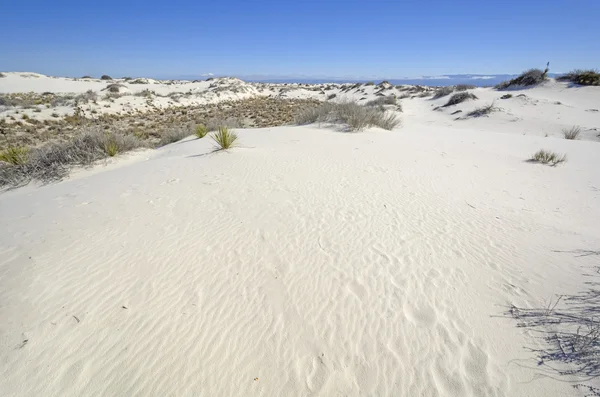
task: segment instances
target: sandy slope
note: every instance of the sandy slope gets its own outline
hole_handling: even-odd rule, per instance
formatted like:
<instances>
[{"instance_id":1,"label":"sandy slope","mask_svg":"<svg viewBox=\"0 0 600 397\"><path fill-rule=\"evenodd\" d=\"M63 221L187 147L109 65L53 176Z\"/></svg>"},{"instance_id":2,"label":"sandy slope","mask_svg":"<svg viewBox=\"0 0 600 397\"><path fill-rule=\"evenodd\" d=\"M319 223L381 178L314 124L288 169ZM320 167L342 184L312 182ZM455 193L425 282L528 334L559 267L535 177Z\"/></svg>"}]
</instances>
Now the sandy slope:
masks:
<instances>
[{"instance_id":1,"label":"sandy slope","mask_svg":"<svg viewBox=\"0 0 600 397\"><path fill-rule=\"evenodd\" d=\"M428 121L417 121L409 115L425 110L418 105L405 106L404 129L344 134L324 128L294 127L239 131L241 146L232 151L210 154L210 140L190 140L135 155L101 172L80 172L76 178L46 187L21 189L0 195L0 380L1 396L539 396L547 397L577 395L569 383L542 376L525 347L537 343L535 338L501 315L509 304L538 305L556 293L576 292L582 287L582 267L594 264L593 259L554 251L597 248L600 180L598 146L589 142L479 131L474 122L463 128L441 111ZM540 146L569 154L569 162L556 168L523 162Z\"/></svg>"}]
</instances>

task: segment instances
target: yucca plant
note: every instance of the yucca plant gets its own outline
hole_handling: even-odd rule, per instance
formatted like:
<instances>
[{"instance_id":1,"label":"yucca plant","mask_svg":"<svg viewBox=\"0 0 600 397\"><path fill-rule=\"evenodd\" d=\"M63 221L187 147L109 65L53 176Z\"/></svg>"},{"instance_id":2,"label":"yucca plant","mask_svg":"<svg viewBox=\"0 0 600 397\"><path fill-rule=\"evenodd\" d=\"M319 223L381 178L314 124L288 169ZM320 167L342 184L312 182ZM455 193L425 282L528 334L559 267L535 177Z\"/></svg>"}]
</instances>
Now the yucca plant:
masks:
<instances>
[{"instance_id":1,"label":"yucca plant","mask_svg":"<svg viewBox=\"0 0 600 397\"><path fill-rule=\"evenodd\" d=\"M104 150L108 156L112 157L116 156L119 152L119 146L114 136L107 134L105 138L106 138L103 147Z\"/></svg>"},{"instance_id":2,"label":"yucca plant","mask_svg":"<svg viewBox=\"0 0 600 397\"><path fill-rule=\"evenodd\" d=\"M203 125L197 125L195 129L195 134L198 139L202 138L206 136L208 132L207 128Z\"/></svg>"},{"instance_id":3,"label":"yucca plant","mask_svg":"<svg viewBox=\"0 0 600 397\"><path fill-rule=\"evenodd\" d=\"M0 153L0 161L3 161L13 165L18 165L26 163L28 158L29 150L27 147L9 147Z\"/></svg>"},{"instance_id":4,"label":"yucca plant","mask_svg":"<svg viewBox=\"0 0 600 397\"><path fill-rule=\"evenodd\" d=\"M230 148L234 143L237 139L237 136L233 130L230 130L226 127L219 127L217 132L210 136L216 144L217 150L225 150Z\"/></svg>"}]
</instances>

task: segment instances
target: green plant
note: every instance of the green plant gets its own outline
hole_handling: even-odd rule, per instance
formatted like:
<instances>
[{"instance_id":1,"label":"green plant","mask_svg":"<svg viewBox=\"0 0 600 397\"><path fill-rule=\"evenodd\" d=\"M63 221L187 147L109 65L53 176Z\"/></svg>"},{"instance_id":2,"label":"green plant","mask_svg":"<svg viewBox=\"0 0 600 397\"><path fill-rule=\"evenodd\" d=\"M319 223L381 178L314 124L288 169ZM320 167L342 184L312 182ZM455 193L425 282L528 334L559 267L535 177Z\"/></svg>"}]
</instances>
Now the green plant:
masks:
<instances>
[{"instance_id":1,"label":"green plant","mask_svg":"<svg viewBox=\"0 0 600 397\"><path fill-rule=\"evenodd\" d=\"M23 114L22 117L23 120L27 120L31 118L26 114Z\"/></svg>"},{"instance_id":2,"label":"green plant","mask_svg":"<svg viewBox=\"0 0 600 397\"><path fill-rule=\"evenodd\" d=\"M581 128L578 126L574 126L569 129L566 129L566 128L562 130L564 138L568 140L576 140L581 132Z\"/></svg>"},{"instance_id":3,"label":"green plant","mask_svg":"<svg viewBox=\"0 0 600 397\"><path fill-rule=\"evenodd\" d=\"M0 161L1 161L14 165L26 164L28 158L29 150L27 147L9 147L1 152L0 153Z\"/></svg>"},{"instance_id":4,"label":"green plant","mask_svg":"<svg viewBox=\"0 0 600 397\"><path fill-rule=\"evenodd\" d=\"M198 139L205 137L208 132L206 127L204 125L200 124L201 125L197 125L195 129L195 134Z\"/></svg>"},{"instance_id":5,"label":"green plant","mask_svg":"<svg viewBox=\"0 0 600 397\"><path fill-rule=\"evenodd\" d=\"M553 167L560 163L565 162L567 159L566 153L565 155L560 155L557 153L542 149L537 152L533 154L529 161L532 162L536 162L544 164L551 164Z\"/></svg>"},{"instance_id":6,"label":"green plant","mask_svg":"<svg viewBox=\"0 0 600 397\"><path fill-rule=\"evenodd\" d=\"M583 85L596 86L600 86L600 73L596 70L582 70L578 69L570 72L557 78L558 81L568 81L576 84Z\"/></svg>"},{"instance_id":7,"label":"green plant","mask_svg":"<svg viewBox=\"0 0 600 397\"><path fill-rule=\"evenodd\" d=\"M119 153L119 146L115 139L112 136L108 135L103 148L105 152L108 156L113 157Z\"/></svg>"},{"instance_id":8,"label":"green plant","mask_svg":"<svg viewBox=\"0 0 600 397\"><path fill-rule=\"evenodd\" d=\"M229 129L226 127L219 127L218 131L214 133L211 137L216 144L217 150L225 150L231 148L234 143L238 138L234 131Z\"/></svg>"}]
</instances>

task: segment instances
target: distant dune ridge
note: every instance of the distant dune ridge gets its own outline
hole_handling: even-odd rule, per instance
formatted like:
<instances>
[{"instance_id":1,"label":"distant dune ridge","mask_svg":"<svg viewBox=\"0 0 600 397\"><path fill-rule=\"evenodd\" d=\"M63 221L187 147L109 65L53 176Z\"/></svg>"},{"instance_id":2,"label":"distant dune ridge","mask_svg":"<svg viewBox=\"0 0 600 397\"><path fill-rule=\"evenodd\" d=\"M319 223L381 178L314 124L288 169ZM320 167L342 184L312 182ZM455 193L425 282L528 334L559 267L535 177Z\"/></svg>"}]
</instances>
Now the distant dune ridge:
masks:
<instances>
[{"instance_id":1,"label":"distant dune ridge","mask_svg":"<svg viewBox=\"0 0 600 397\"><path fill-rule=\"evenodd\" d=\"M229 77L199 81L161 81L143 78L55 78L32 73L3 72L0 84L0 216L0 396L324 396L553 397L597 395L597 334L573 335L574 329L600 330L587 305L596 305L598 254L600 207L600 87L576 83L595 79L593 74L575 73L560 81L545 75L536 86L438 88L387 83L257 84ZM577 313L569 308L576 296ZM577 350L556 353L570 345Z\"/></svg>"}]
</instances>

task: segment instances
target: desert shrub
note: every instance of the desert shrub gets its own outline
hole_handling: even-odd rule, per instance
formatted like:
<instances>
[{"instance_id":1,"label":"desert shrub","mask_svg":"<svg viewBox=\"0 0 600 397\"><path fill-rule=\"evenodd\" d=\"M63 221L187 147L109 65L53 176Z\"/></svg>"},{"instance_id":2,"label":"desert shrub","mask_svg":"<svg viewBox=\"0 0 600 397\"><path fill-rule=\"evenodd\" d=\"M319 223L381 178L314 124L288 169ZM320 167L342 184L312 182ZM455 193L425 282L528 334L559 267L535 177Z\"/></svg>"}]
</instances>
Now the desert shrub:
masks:
<instances>
[{"instance_id":1,"label":"desert shrub","mask_svg":"<svg viewBox=\"0 0 600 397\"><path fill-rule=\"evenodd\" d=\"M480 117L489 115L491 113L496 110L496 109L493 103L492 104L477 108L467 114L467 117Z\"/></svg>"},{"instance_id":2,"label":"desert shrub","mask_svg":"<svg viewBox=\"0 0 600 397\"><path fill-rule=\"evenodd\" d=\"M342 123L347 125L351 131L358 131L368 127L376 126L390 130L400 124L400 120L392 113L387 113L383 107L368 107L360 105L354 102L335 103L329 102L325 102L319 106L303 109L297 114L295 119L296 123L301 125L319 122L336 123Z\"/></svg>"},{"instance_id":3,"label":"desert shrub","mask_svg":"<svg viewBox=\"0 0 600 397\"><path fill-rule=\"evenodd\" d=\"M8 148L0 152L0 160L9 164L16 165L23 164L27 161L29 150L27 147L8 147Z\"/></svg>"},{"instance_id":4,"label":"desert shrub","mask_svg":"<svg viewBox=\"0 0 600 397\"><path fill-rule=\"evenodd\" d=\"M0 73L0 78L3 78L7 76L3 73Z\"/></svg>"},{"instance_id":5,"label":"desert shrub","mask_svg":"<svg viewBox=\"0 0 600 397\"><path fill-rule=\"evenodd\" d=\"M557 153L542 149L537 152L533 154L529 161L532 162L538 162L544 164L550 164L554 166L567 160L567 155L560 155Z\"/></svg>"},{"instance_id":6,"label":"desert shrub","mask_svg":"<svg viewBox=\"0 0 600 397\"><path fill-rule=\"evenodd\" d=\"M98 95L92 90L91 90L86 91L86 92L75 97L75 101L78 103L87 103L91 101L94 102L98 99Z\"/></svg>"},{"instance_id":7,"label":"desert shrub","mask_svg":"<svg viewBox=\"0 0 600 397\"><path fill-rule=\"evenodd\" d=\"M102 75L100 79L103 80L113 80L112 77L111 77L107 75Z\"/></svg>"},{"instance_id":8,"label":"desert shrub","mask_svg":"<svg viewBox=\"0 0 600 397\"><path fill-rule=\"evenodd\" d=\"M446 96L450 94L454 91L454 87L450 86L446 86L448 87L441 87L436 90L433 96L433 99L437 99Z\"/></svg>"},{"instance_id":9,"label":"desert shrub","mask_svg":"<svg viewBox=\"0 0 600 397\"><path fill-rule=\"evenodd\" d=\"M432 95L434 95L430 92L421 92L421 93L417 95L417 97L422 98L428 97Z\"/></svg>"},{"instance_id":10,"label":"desert shrub","mask_svg":"<svg viewBox=\"0 0 600 397\"><path fill-rule=\"evenodd\" d=\"M334 93L329 95L328 95L327 99L329 100L333 99L338 95Z\"/></svg>"},{"instance_id":11,"label":"desert shrub","mask_svg":"<svg viewBox=\"0 0 600 397\"><path fill-rule=\"evenodd\" d=\"M165 145L179 141L189 136L194 134L194 130L188 125L174 125L166 128L160 133L160 146Z\"/></svg>"},{"instance_id":12,"label":"desert shrub","mask_svg":"<svg viewBox=\"0 0 600 397\"><path fill-rule=\"evenodd\" d=\"M206 127L203 125L197 125L195 129L195 134L197 138L201 138L205 137L208 132Z\"/></svg>"},{"instance_id":13,"label":"desert shrub","mask_svg":"<svg viewBox=\"0 0 600 397\"><path fill-rule=\"evenodd\" d=\"M374 82L370 81L364 84L367 86L374 86L375 84Z\"/></svg>"},{"instance_id":14,"label":"desert shrub","mask_svg":"<svg viewBox=\"0 0 600 397\"><path fill-rule=\"evenodd\" d=\"M574 126L569 129L564 129L562 130L564 138L568 140L576 140L580 134L581 130L582 129L578 126Z\"/></svg>"},{"instance_id":15,"label":"desert shrub","mask_svg":"<svg viewBox=\"0 0 600 397\"><path fill-rule=\"evenodd\" d=\"M134 96L139 97L144 97L149 98L156 94L155 93L155 92L148 89L145 89L141 91L133 94Z\"/></svg>"},{"instance_id":16,"label":"desert shrub","mask_svg":"<svg viewBox=\"0 0 600 397\"><path fill-rule=\"evenodd\" d=\"M104 90L108 91L110 93L119 93L121 88L125 87L125 86L121 84L113 83L114 84L109 84Z\"/></svg>"},{"instance_id":17,"label":"desert shrub","mask_svg":"<svg viewBox=\"0 0 600 397\"><path fill-rule=\"evenodd\" d=\"M474 95L474 94L466 92L463 91L452 95L447 102L443 107L446 107L455 105L463 102L469 100L474 100L478 98Z\"/></svg>"},{"instance_id":18,"label":"desert shrub","mask_svg":"<svg viewBox=\"0 0 600 397\"><path fill-rule=\"evenodd\" d=\"M146 147L146 143L133 136L116 133L108 133L97 127L92 127L69 142L55 143L49 143L41 147L29 151L26 161L20 164L0 166L0 187L13 186L18 186L33 180L37 180L46 183L60 180L67 176L71 168L75 166L90 166L96 161L110 156L137 148Z\"/></svg>"},{"instance_id":19,"label":"desert shrub","mask_svg":"<svg viewBox=\"0 0 600 397\"><path fill-rule=\"evenodd\" d=\"M395 96L391 95L392 96L382 96L370 101L366 102L365 106L375 106L392 105L396 105L397 103L397 99Z\"/></svg>"},{"instance_id":20,"label":"desert shrub","mask_svg":"<svg viewBox=\"0 0 600 397\"><path fill-rule=\"evenodd\" d=\"M130 81L130 84L148 84L148 82L142 79L138 79L140 78L136 79L132 81Z\"/></svg>"},{"instance_id":21,"label":"desert shrub","mask_svg":"<svg viewBox=\"0 0 600 397\"><path fill-rule=\"evenodd\" d=\"M212 140L215 142L217 150L225 150L231 148L234 143L238 138L234 131L226 127L222 126L216 132L211 135Z\"/></svg>"},{"instance_id":22,"label":"desert shrub","mask_svg":"<svg viewBox=\"0 0 600 397\"><path fill-rule=\"evenodd\" d=\"M600 86L600 73L596 70L582 70L578 69L570 72L557 78L558 81L568 81L576 84L583 85Z\"/></svg>"},{"instance_id":23,"label":"desert shrub","mask_svg":"<svg viewBox=\"0 0 600 397\"><path fill-rule=\"evenodd\" d=\"M242 122L238 118L234 117L222 118L224 117L214 117L207 120L205 124L208 132L217 131L220 127L235 128L239 128L243 127Z\"/></svg>"},{"instance_id":24,"label":"desert shrub","mask_svg":"<svg viewBox=\"0 0 600 397\"><path fill-rule=\"evenodd\" d=\"M458 91L465 91L470 89L474 89L477 87L473 85L463 84L459 84L455 86L455 90Z\"/></svg>"},{"instance_id":25,"label":"desert shrub","mask_svg":"<svg viewBox=\"0 0 600 397\"><path fill-rule=\"evenodd\" d=\"M93 77L91 76L86 75L80 78L84 79L93 79Z\"/></svg>"},{"instance_id":26,"label":"desert shrub","mask_svg":"<svg viewBox=\"0 0 600 397\"><path fill-rule=\"evenodd\" d=\"M543 71L539 69L531 69L524 72L516 78L501 83L495 86L496 89L504 89L509 88L515 86L534 86L539 84L543 82L547 79L546 76L547 71Z\"/></svg>"},{"instance_id":27,"label":"desert shrub","mask_svg":"<svg viewBox=\"0 0 600 397\"><path fill-rule=\"evenodd\" d=\"M54 95L50 100L50 104L49 102L50 107L69 106L71 105L73 101L76 97L73 95L66 94L68 95Z\"/></svg>"},{"instance_id":28,"label":"desert shrub","mask_svg":"<svg viewBox=\"0 0 600 397\"><path fill-rule=\"evenodd\" d=\"M505 94L501 96L501 99L509 99L513 97L513 95L511 94Z\"/></svg>"}]
</instances>

